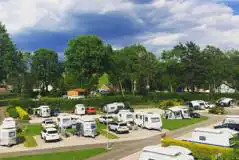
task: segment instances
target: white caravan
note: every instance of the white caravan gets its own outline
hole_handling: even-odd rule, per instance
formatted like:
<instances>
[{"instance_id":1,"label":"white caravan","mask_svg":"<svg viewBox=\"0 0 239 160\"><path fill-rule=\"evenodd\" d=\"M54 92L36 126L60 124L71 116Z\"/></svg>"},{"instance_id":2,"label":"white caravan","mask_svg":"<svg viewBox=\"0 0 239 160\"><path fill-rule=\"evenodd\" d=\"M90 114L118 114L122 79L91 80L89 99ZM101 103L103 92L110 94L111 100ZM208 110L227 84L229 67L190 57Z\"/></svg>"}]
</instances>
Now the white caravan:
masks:
<instances>
[{"instance_id":1,"label":"white caravan","mask_svg":"<svg viewBox=\"0 0 239 160\"><path fill-rule=\"evenodd\" d=\"M158 114L150 112L137 112L139 113L135 113L134 120L135 124L143 128L152 129L160 130L161 132L162 128L162 123L161 116Z\"/></svg>"},{"instance_id":2,"label":"white caravan","mask_svg":"<svg viewBox=\"0 0 239 160\"><path fill-rule=\"evenodd\" d=\"M113 113L117 112L117 111L122 109L126 107L125 106L124 103L120 102L116 102L107 104L103 107L103 111L107 113L108 112L109 113Z\"/></svg>"},{"instance_id":3,"label":"white caravan","mask_svg":"<svg viewBox=\"0 0 239 160\"><path fill-rule=\"evenodd\" d=\"M218 105L226 107L234 106L236 101L231 98L227 98L223 97L224 98L220 98L217 102Z\"/></svg>"},{"instance_id":4,"label":"white caravan","mask_svg":"<svg viewBox=\"0 0 239 160\"><path fill-rule=\"evenodd\" d=\"M239 115L227 115L223 121L222 124L239 124Z\"/></svg>"},{"instance_id":5,"label":"white caravan","mask_svg":"<svg viewBox=\"0 0 239 160\"><path fill-rule=\"evenodd\" d=\"M191 118L190 115L188 108L186 108L182 106L174 106L176 107L172 107L165 110L165 115L166 119L186 119Z\"/></svg>"},{"instance_id":6,"label":"white caravan","mask_svg":"<svg viewBox=\"0 0 239 160\"><path fill-rule=\"evenodd\" d=\"M15 144L17 144L17 134L16 136L17 130L16 122L13 118L9 117L4 119L1 126L0 127L0 145L7 146L11 146Z\"/></svg>"},{"instance_id":7,"label":"white caravan","mask_svg":"<svg viewBox=\"0 0 239 160\"><path fill-rule=\"evenodd\" d=\"M209 103L202 100L193 100L195 101L191 101L188 103L189 107L191 107L195 109L199 109L202 110L208 108L212 108L216 106L213 104L209 104Z\"/></svg>"},{"instance_id":8,"label":"white caravan","mask_svg":"<svg viewBox=\"0 0 239 160\"><path fill-rule=\"evenodd\" d=\"M83 136L95 137L97 134L96 126L96 122L95 119L91 118L83 117L85 118L79 118L76 123L76 132L80 132L78 133Z\"/></svg>"},{"instance_id":9,"label":"white caravan","mask_svg":"<svg viewBox=\"0 0 239 160\"><path fill-rule=\"evenodd\" d=\"M43 105L37 108L32 109L34 110L38 113L36 113L38 116L46 118L46 117L50 117L51 111L49 106L47 106Z\"/></svg>"},{"instance_id":10,"label":"white caravan","mask_svg":"<svg viewBox=\"0 0 239 160\"><path fill-rule=\"evenodd\" d=\"M57 117L57 124L59 128L68 128L72 126L72 115L68 114L63 114L65 113L61 114Z\"/></svg>"},{"instance_id":11,"label":"white caravan","mask_svg":"<svg viewBox=\"0 0 239 160\"><path fill-rule=\"evenodd\" d=\"M192 134L192 138L186 139L184 140L188 141L205 144L217 146L227 147L231 147L233 145L230 140L239 132L226 128L215 129L207 128L197 128L193 130Z\"/></svg>"},{"instance_id":12,"label":"white caravan","mask_svg":"<svg viewBox=\"0 0 239 160\"><path fill-rule=\"evenodd\" d=\"M84 104L79 104L75 105L75 114L80 115L84 115L85 113L85 108Z\"/></svg>"},{"instance_id":13,"label":"white caravan","mask_svg":"<svg viewBox=\"0 0 239 160\"><path fill-rule=\"evenodd\" d=\"M133 113L128 110L120 110L118 114L117 115L118 121L127 122L125 123L129 122L133 122L134 121L133 114Z\"/></svg>"},{"instance_id":14,"label":"white caravan","mask_svg":"<svg viewBox=\"0 0 239 160\"><path fill-rule=\"evenodd\" d=\"M178 148L177 147L169 147L151 146L146 146L148 147L144 147L140 155L140 156L139 160L194 160L194 157L188 154L185 154L185 152L187 153L191 153L190 151L186 151L187 149L182 147Z\"/></svg>"}]
</instances>

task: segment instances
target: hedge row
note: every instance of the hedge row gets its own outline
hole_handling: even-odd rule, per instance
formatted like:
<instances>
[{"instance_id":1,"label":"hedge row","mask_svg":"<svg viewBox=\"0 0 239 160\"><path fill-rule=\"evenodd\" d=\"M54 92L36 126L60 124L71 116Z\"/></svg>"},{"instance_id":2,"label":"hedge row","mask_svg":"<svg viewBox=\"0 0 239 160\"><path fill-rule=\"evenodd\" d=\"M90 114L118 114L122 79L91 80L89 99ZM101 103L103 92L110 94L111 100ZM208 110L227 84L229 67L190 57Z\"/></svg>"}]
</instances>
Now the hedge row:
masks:
<instances>
[{"instance_id":1,"label":"hedge row","mask_svg":"<svg viewBox=\"0 0 239 160\"><path fill-rule=\"evenodd\" d=\"M226 148L217 146L213 146L202 144L198 144L190 142L178 140L171 138L165 138L161 140L162 146L167 146L174 145L181 146L187 148L192 151L193 156L197 158L199 158L203 160L210 160L215 159L215 157L219 154L231 154L233 153L233 149L229 148Z\"/></svg>"},{"instance_id":2,"label":"hedge row","mask_svg":"<svg viewBox=\"0 0 239 160\"><path fill-rule=\"evenodd\" d=\"M10 117L14 118L18 118L19 116L18 112L17 112L15 107L11 106L10 106L8 107L7 107L6 111Z\"/></svg>"},{"instance_id":3,"label":"hedge row","mask_svg":"<svg viewBox=\"0 0 239 160\"><path fill-rule=\"evenodd\" d=\"M29 120L29 116L27 112L25 110L18 106L17 108L16 106L16 110L18 114L20 119L23 120Z\"/></svg>"}]
</instances>

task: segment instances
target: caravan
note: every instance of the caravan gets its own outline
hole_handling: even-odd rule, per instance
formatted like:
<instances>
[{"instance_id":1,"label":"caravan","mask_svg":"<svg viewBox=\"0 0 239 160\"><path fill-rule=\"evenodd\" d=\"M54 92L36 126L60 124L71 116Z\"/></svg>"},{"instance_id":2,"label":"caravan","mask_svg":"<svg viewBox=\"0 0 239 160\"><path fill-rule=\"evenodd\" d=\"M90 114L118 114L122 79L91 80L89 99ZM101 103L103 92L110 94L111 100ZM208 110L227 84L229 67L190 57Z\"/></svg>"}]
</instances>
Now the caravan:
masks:
<instances>
[{"instance_id":1,"label":"caravan","mask_svg":"<svg viewBox=\"0 0 239 160\"><path fill-rule=\"evenodd\" d=\"M162 128L162 123L161 116L158 114L150 112L137 112L139 113L135 113L134 120L135 124L143 128L152 129L160 130L161 132Z\"/></svg>"},{"instance_id":2,"label":"caravan","mask_svg":"<svg viewBox=\"0 0 239 160\"><path fill-rule=\"evenodd\" d=\"M75 106L75 114L80 115L84 115L85 113L85 109L86 111L84 104L78 104L76 105Z\"/></svg>"},{"instance_id":3,"label":"caravan","mask_svg":"<svg viewBox=\"0 0 239 160\"><path fill-rule=\"evenodd\" d=\"M50 117L51 115L51 111L49 106L41 106L37 108L32 109L35 110L36 113L34 113L38 115L38 116L46 118L46 117Z\"/></svg>"},{"instance_id":4,"label":"caravan","mask_svg":"<svg viewBox=\"0 0 239 160\"><path fill-rule=\"evenodd\" d=\"M227 98L223 97L224 98L219 98L221 99L217 100L216 104L220 106L228 107L233 106L237 103L236 102L235 100L231 98Z\"/></svg>"},{"instance_id":5,"label":"caravan","mask_svg":"<svg viewBox=\"0 0 239 160\"><path fill-rule=\"evenodd\" d=\"M165 115L166 119L186 119L191 118L190 115L189 110L186 108L182 106L176 106L174 107L169 108L165 111Z\"/></svg>"},{"instance_id":6,"label":"caravan","mask_svg":"<svg viewBox=\"0 0 239 160\"><path fill-rule=\"evenodd\" d=\"M60 114L57 118L57 124L59 128L68 128L72 126L72 116L69 114Z\"/></svg>"},{"instance_id":7,"label":"caravan","mask_svg":"<svg viewBox=\"0 0 239 160\"><path fill-rule=\"evenodd\" d=\"M128 110L120 110L118 114L117 115L118 121L120 121L128 123L129 121L129 123L134 121L133 114L133 113Z\"/></svg>"},{"instance_id":8,"label":"caravan","mask_svg":"<svg viewBox=\"0 0 239 160\"><path fill-rule=\"evenodd\" d=\"M107 104L103 107L103 111L107 113L116 113L120 111L118 110L121 110L125 108L125 107L124 103L120 102L115 102L113 103Z\"/></svg>"},{"instance_id":9,"label":"caravan","mask_svg":"<svg viewBox=\"0 0 239 160\"><path fill-rule=\"evenodd\" d=\"M184 140L188 141L205 144L217 146L227 147L231 147L235 144L232 144L231 139L239 132L226 128L217 129L205 128L197 128L193 130L192 134L192 138L186 139Z\"/></svg>"},{"instance_id":10,"label":"caravan","mask_svg":"<svg viewBox=\"0 0 239 160\"><path fill-rule=\"evenodd\" d=\"M3 121L2 125L0 127L0 145L7 146L11 146L15 144L17 144L17 129L16 122L13 118L9 117L10 118L5 118Z\"/></svg>"},{"instance_id":11,"label":"caravan","mask_svg":"<svg viewBox=\"0 0 239 160\"><path fill-rule=\"evenodd\" d=\"M94 119L90 118L83 117L85 118L79 118L76 123L76 134L78 135L93 137L93 138L97 135L96 126L96 121Z\"/></svg>"},{"instance_id":12,"label":"caravan","mask_svg":"<svg viewBox=\"0 0 239 160\"><path fill-rule=\"evenodd\" d=\"M194 160L194 158L191 154L191 151L185 148L177 146L162 147L158 146L146 146L148 147L144 147L140 155L140 156L139 160Z\"/></svg>"},{"instance_id":13,"label":"caravan","mask_svg":"<svg viewBox=\"0 0 239 160\"><path fill-rule=\"evenodd\" d=\"M193 101L189 101L191 102L187 103L188 106L194 109L197 109L202 110L208 108L212 108L216 106L213 104L208 103L210 102L206 102L202 100L195 100Z\"/></svg>"}]
</instances>

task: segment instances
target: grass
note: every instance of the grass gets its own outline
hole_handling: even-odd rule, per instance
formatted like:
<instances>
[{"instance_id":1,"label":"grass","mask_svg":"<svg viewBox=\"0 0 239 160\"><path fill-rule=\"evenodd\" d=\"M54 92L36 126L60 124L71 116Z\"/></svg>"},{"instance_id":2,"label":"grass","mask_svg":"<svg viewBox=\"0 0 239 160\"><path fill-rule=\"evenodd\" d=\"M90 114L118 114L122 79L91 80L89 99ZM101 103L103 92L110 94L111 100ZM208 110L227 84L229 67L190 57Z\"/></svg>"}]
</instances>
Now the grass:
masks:
<instances>
[{"instance_id":1,"label":"grass","mask_svg":"<svg viewBox=\"0 0 239 160\"><path fill-rule=\"evenodd\" d=\"M40 135L41 129L42 129L40 124L29 124L25 126L24 126L21 133L20 134L20 135L27 136L33 136Z\"/></svg>"},{"instance_id":2,"label":"grass","mask_svg":"<svg viewBox=\"0 0 239 160\"><path fill-rule=\"evenodd\" d=\"M47 154L38 155L28 156L15 157L9 158L5 158L1 160L40 160L44 159L55 160L85 160L89 158L105 152L107 151L103 148L96 148L94 149L88 149L76 151L66 152L53 153Z\"/></svg>"},{"instance_id":3,"label":"grass","mask_svg":"<svg viewBox=\"0 0 239 160\"><path fill-rule=\"evenodd\" d=\"M173 120L163 119L163 127L164 129L173 130L188 126L194 124L208 119L207 117L201 116L201 118L185 119Z\"/></svg>"},{"instance_id":4,"label":"grass","mask_svg":"<svg viewBox=\"0 0 239 160\"><path fill-rule=\"evenodd\" d=\"M37 142L36 141L33 137L34 136L25 136L24 139L25 139L24 144L25 147L36 147L37 146Z\"/></svg>"},{"instance_id":5,"label":"grass","mask_svg":"<svg viewBox=\"0 0 239 160\"><path fill-rule=\"evenodd\" d=\"M107 137L107 131L106 130L107 128L105 124L99 123L97 120L97 132L102 135L106 137ZM113 134L109 132L108 133L108 138L111 139L115 139L120 138L114 134Z\"/></svg>"}]
</instances>

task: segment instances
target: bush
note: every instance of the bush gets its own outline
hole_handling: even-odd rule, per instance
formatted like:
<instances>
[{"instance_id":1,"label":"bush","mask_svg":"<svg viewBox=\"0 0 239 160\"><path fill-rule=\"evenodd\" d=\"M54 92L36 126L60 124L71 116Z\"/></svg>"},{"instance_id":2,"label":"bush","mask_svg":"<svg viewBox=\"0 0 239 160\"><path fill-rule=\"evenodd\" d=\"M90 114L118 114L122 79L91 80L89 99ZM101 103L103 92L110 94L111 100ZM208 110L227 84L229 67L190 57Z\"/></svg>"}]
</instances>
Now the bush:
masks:
<instances>
[{"instance_id":1,"label":"bush","mask_svg":"<svg viewBox=\"0 0 239 160\"><path fill-rule=\"evenodd\" d=\"M19 115L19 118L22 120L29 120L29 116L27 112L25 110L18 106L17 108L16 106L16 110Z\"/></svg>"},{"instance_id":2,"label":"bush","mask_svg":"<svg viewBox=\"0 0 239 160\"><path fill-rule=\"evenodd\" d=\"M160 107L158 108L165 109L166 109L170 107L175 106L183 105L183 102L179 100L175 99L170 99L172 100L164 100L160 102L158 106Z\"/></svg>"},{"instance_id":3,"label":"bush","mask_svg":"<svg viewBox=\"0 0 239 160\"><path fill-rule=\"evenodd\" d=\"M11 106L7 107L7 110L6 110L9 116L13 118L18 118L19 116L18 112L17 112L15 107Z\"/></svg>"},{"instance_id":4,"label":"bush","mask_svg":"<svg viewBox=\"0 0 239 160\"><path fill-rule=\"evenodd\" d=\"M171 138L165 138L161 140L162 146L167 146L174 145L181 146L187 148L192 151L192 153L194 157L206 160L210 160L215 158L218 154L232 154L233 149L229 148L227 148L216 146L207 145L203 144L199 144L185 141L178 140Z\"/></svg>"},{"instance_id":5,"label":"bush","mask_svg":"<svg viewBox=\"0 0 239 160\"><path fill-rule=\"evenodd\" d=\"M24 146L27 147L36 147L37 145L37 143L33 136L24 136L25 141L24 142Z\"/></svg>"},{"instance_id":6,"label":"bush","mask_svg":"<svg viewBox=\"0 0 239 160\"><path fill-rule=\"evenodd\" d=\"M215 107L210 109L209 108L209 113L216 114L225 114L225 110L224 107Z\"/></svg>"}]
</instances>

